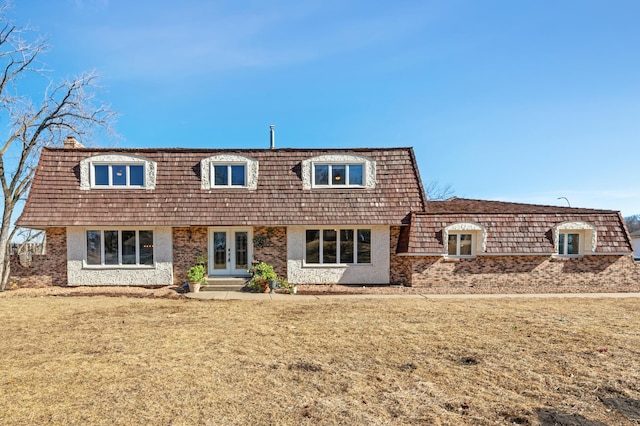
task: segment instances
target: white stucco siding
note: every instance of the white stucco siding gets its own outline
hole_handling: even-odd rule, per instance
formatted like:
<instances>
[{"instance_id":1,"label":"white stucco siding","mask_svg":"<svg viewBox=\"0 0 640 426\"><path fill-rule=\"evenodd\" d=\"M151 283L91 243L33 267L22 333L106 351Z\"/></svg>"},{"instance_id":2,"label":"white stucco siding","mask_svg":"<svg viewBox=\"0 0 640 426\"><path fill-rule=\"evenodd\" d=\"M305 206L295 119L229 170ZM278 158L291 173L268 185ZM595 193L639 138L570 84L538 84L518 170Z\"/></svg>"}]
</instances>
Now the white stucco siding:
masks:
<instances>
[{"instance_id":1,"label":"white stucco siding","mask_svg":"<svg viewBox=\"0 0 640 426\"><path fill-rule=\"evenodd\" d=\"M357 226L357 228L371 229L371 264L363 265L305 265L304 259L305 251L305 230L313 227L292 226L287 228L287 269L287 278L289 282L297 284L328 284L332 283L351 284L389 284L390 254L390 228L386 226ZM335 226L335 228L356 228L352 226Z\"/></svg>"},{"instance_id":2,"label":"white stucco siding","mask_svg":"<svg viewBox=\"0 0 640 426\"><path fill-rule=\"evenodd\" d=\"M140 266L112 267L86 266L84 261L86 240L85 234L86 228L76 227L68 227L67 232L67 264L68 284L72 286L81 285L173 285L173 268L172 231L170 227L151 228L154 232L154 257L155 263L154 267Z\"/></svg>"}]
</instances>

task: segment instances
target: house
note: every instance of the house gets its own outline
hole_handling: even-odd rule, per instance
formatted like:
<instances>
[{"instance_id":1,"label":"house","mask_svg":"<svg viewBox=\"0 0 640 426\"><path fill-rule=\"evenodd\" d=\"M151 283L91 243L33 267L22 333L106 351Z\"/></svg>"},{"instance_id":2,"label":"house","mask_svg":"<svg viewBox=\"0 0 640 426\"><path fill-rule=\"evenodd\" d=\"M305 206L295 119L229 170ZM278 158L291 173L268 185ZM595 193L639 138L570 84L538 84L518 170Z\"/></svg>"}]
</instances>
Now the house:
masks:
<instances>
[{"instance_id":1,"label":"house","mask_svg":"<svg viewBox=\"0 0 640 426\"><path fill-rule=\"evenodd\" d=\"M640 260L640 230L631 233L632 240L635 248L634 255L634 259L639 260Z\"/></svg>"},{"instance_id":2,"label":"house","mask_svg":"<svg viewBox=\"0 0 640 426\"><path fill-rule=\"evenodd\" d=\"M206 256L209 277L244 277L255 258L273 264L277 272L297 284L399 284L425 287L442 292L495 291L600 291L605 288L623 291L637 286L640 268L633 263L631 239L619 212L459 199L438 202L426 199L412 148L338 149L107 149L85 148L70 139L63 148L44 148L26 204L17 225L46 231L47 253L25 266L15 260L12 264L13 280L36 280L56 285L134 285L157 286L182 283L197 255Z\"/></svg>"}]
</instances>

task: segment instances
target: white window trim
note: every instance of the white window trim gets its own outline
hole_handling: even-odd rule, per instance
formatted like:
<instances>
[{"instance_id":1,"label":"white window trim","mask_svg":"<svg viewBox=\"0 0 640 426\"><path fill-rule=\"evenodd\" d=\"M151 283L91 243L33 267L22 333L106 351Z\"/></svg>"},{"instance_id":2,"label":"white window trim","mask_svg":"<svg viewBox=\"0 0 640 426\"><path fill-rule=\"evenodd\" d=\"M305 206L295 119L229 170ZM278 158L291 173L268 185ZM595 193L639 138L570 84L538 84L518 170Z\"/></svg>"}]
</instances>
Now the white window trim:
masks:
<instances>
[{"instance_id":1,"label":"white window trim","mask_svg":"<svg viewBox=\"0 0 640 426\"><path fill-rule=\"evenodd\" d=\"M156 244L157 233L155 227L140 227L142 228L126 227L122 228L118 227L88 227L83 230L84 245L83 243L83 269L155 269L157 260L156 257L156 252L157 242ZM139 263L139 248L136 244L136 264L122 264L122 240L121 233L124 231L136 231L136 242L139 243L139 231L153 231L153 263L149 265ZM101 264L87 264L87 231L101 231ZM110 265L104 263L104 248L105 242L104 235L104 231L118 231L118 264Z\"/></svg>"},{"instance_id":2,"label":"white window trim","mask_svg":"<svg viewBox=\"0 0 640 426\"><path fill-rule=\"evenodd\" d=\"M234 162L232 163L228 162L220 163L214 162L210 162L211 189L218 188L247 188L247 168L246 163L242 163ZM234 185L231 183L232 179L231 174L231 166L244 166L244 185ZM227 184L221 185L215 184L215 176L214 167L226 166L227 170Z\"/></svg>"},{"instance_id":3,"label":"white window trim","mask_svg":"<svg viewBox=\"0 0 640 426\"><path fill-rule=\"evenodd\" d=\"M332 163L314 162L312 165L312 174L311 178L312 182L312 187L317 188L334 188L338 189L343 188L362 188L365 186L366 178L366 163L338 163L334 162ZM349 165L358 165L362 166L362 184L349 184ZM316 166L328 166L329 171L328 174L328 184L316 184L315 174ZM333 184L332 171L334 166L345 166L345 184Z\"/></svg>"},{"instance_id":4,"label":"white window trim","mask_svg":"<svg viewBox=\"0 0 640 426\"><path fill-rule=\"evenodd\" d=\"M358 263L357 260L358 247L357 234L359 230L369 230L371 239L370 248L370 258L373 262L373 252L374 254L373 242L373 229L365 227L351 227L347 226L335 227L324 227L312 227L304 228L303 235L304 240L303 245L303 266L308 267L335 267L358 266L373 266L372 262L364 263ZM354 231L354 258L357 262L349 263L342 263L338 262L334 263L322 263L323 255L323 230L335 230L337 233L337 237L339 240L339 234L341 230L350 230ZM306 232L310 230L320 230L319 258L320 262L318 263L307 263L306 236ZM339 247L339 243L337 243L336 254L337 259L340 259Z\"/></svg>"},{"instance_id":5,"label":"white window trim","mask_svg":"<svg viewBox=\"0 0 640 426\"><path fill-rule=\"evenodd\" d=\"M257 190L258 172L258 161L252 158L233 154L220 154L202 159L200 163L201 173L201 189L208 190L233 189L235 188L240 189L253 190ZM214 175L213 170L213 165L245 165L245 186L233 185L214 185L213 180Z\"/></svg>"},{"instance_id":6,"label":"white window trim","mask_svg":"<svg viewBox=\"0 0 640 426\"><path fill-rule=\"evenodd\" d=\"M114 189L145 188L144 180L144 173L143 176L143 185L134 185L130 184L130 166L142 166L144 171L145 163L143 162L112 163L91 162L91 171L90 175L91 181L91 189ZM95 181L95 166L107 166L109 170L108 175L109 184L105 185L98 185ZM125 185L113 185L113 166L125 166L127 170L126 173L126 181Z\"/></svg>"},{"instance_id":7,"label":"white window trim","mask_svg":"<svg viewBox=\"0 0 640 426\"><path fill-rule=\"evenodd\" d=\"M478 253L486 253L487 230L486 227L475 223L467 222L460 222L448 226L444 228L442 234L443 234L442 239L445 253L444 256L448 258L471 258L476 257ZM448 239L450 234L452 235L467 234L471 234L472 238L472 255L448 255Z\"/></svg>"},{"instance_id":8,"label":"white window trim","mask_svg":"<svg viewBox=\"0 0 640 426\"><path fill-rule=\"evenodd\" d=\"M121 154L104 154L86 158L80 161L80 190L111 189L139 189L154 190L156 185L157 163L153 161L140 156ZM95 185L94 165L143 165L144 169L144 174L143 178L144 182L143 186L133 186L111 185L111 173L110 176L110 185Z\"/></svg>"},{"instance_id":9,"label":"white window trim","mask_svg":"<svg viewBox=\"0 0 640 426\"><path fill-rule=\"evenodd\" d=\"M350 154L327 154L306 159L301 162L301 176L304 189L371 189L375 188L376 176L376 162L368 157ZM351 164L358 165L363 165L363 185L315 185L315 164L320 165L347 165Z\"/></svg>"},{"instance_id":10,"label":"white window trim","mask_svg":"<svg viewBox=\"0 0 640 426\"><path fill-rule=\"evenodd\" d=\"M586 255L595 254L597 243L597 231L595 226L585 222L577 221L572 222L564 222L553 228L554 257L580 257ZM569 233L575 233L580 234L579 254L559 254L559 237L560 233L568 234Z\"/></svg>"}]
</instances>

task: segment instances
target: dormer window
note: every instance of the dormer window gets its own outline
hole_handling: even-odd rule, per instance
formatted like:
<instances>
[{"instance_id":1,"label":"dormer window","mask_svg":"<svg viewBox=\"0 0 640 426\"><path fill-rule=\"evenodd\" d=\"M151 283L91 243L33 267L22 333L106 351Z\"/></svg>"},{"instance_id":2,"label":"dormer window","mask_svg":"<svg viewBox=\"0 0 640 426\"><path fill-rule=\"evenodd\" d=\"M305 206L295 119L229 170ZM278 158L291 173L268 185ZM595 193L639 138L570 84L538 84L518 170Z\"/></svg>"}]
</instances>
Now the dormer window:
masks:
<instances>
[{"instance_id":1,"label":"dormer window","mask_svg":"<svg viewBox=\"0 0 640 426\"><path fill-rule=\"evenodd\" d=\"M212 163L213 186L222 186L227 187L231 186L236 187L242 187L246 186L246 166L243 164L220 164Z\"/></svg>"},{"instance_id":2,"label":"dormer window","mask_svg":"<svg viewBox=\"0 0 640 426\"><path fill-rule=\"evenodd\" d=\"M314 164L314 176L313 180L315 186L363 186L363 164Z\"/></svg>"},{"instance_id":3,"label":"dormer window","mask_svg":"<svg viewBox=\"0 0 640 426\"><path fill-rule=\"evenodd\" d=\"M474 257L479 253L483 253L486 251L487 229L483 226L475 223L465 222L460 222L448 226L443 229L443 240L446 245L446 252L445 257L450 258L469 258Z\"/></svg>"},{"instance_id":4,"label":"dormer window","mask_svg":"<svg viewBox=\"0 0 640 426\"><path fill-rule=\"evenodd\" d=\"M242 188L250 190L257 190L258 168L258 161L252 158L233 154L220 154L203 159L200 163L201 173L201 189L217 189Z\"/></svg>"},{"instance_id":5,"label":"dormer window","mask_svg":"<svg viewBox=\"0 0 640 426\"><path fill-rule=\"evenodd\" d=\"M586 254L591 254L595 252L597 243L597 229L592 225L585 222L565 222L558 225L554 228L554 243L556 251L558 257L579 257Z\"/></svg>"},{"instance_id":6,"label":"dormer window","mask_svg":"<svg viewBox=\"0 0 640 426\"><path fill-rule=\"evenodd\" d=\"M82 190L99 189L144 189L151 190L155 188L156 178L156 163L143 157L133 155L115 154L109 154L97 155L83 159L80 163L80 186Z\"/></svg>"},{"instance_id":7,"label":"dormer window","mask_svg":"<svg viewBox=\"0 0 640 426\"><path fill-rule=\"evenodd\" d=\"M92 182L92 186L97 187L144 187L144 164L93 164Z\"/></svg>"},{"instance_id":8,"label":"dormer window","mask_svg":"<svg viewBox=\"0 0 640 426\"><path fill-rule=\"evenodd\" d=\"M371 189L375 188L376 172L376 165L375 161L367 157L350 154L328 154L315 157L302 161L301 166L303 185L303 189L324 188L362 188Z\"/></svg>"}]
</instances>

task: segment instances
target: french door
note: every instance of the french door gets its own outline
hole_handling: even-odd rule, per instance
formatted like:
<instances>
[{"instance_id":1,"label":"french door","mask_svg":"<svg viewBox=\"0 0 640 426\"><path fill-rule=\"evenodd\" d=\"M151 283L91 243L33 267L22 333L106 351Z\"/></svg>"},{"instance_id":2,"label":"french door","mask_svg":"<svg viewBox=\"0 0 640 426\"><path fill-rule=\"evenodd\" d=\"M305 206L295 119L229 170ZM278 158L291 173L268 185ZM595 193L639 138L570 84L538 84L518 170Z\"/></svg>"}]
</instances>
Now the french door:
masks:
<instances>
[{"instance_id":1,"label":"french door","mask_svg":"<svg viewBox=\"0 0 640 426\"><path fill-rule=\"evenodd\" d=\"M247 276L252 256L252 232L251 228L210 228L209 237L209 276Z\"/></svg>"}]
</instances>

